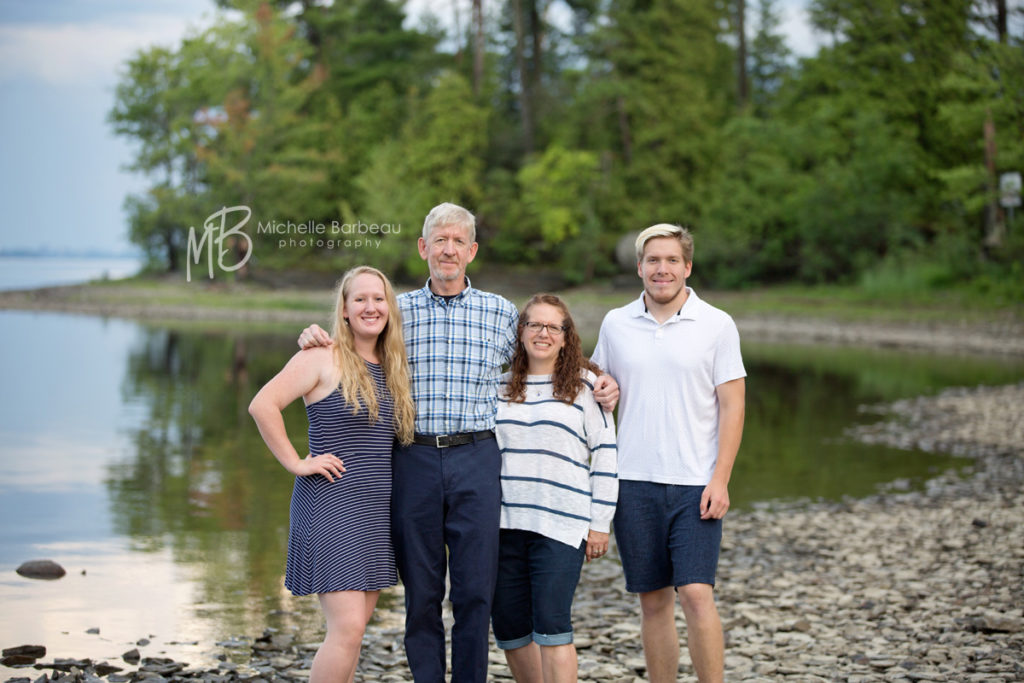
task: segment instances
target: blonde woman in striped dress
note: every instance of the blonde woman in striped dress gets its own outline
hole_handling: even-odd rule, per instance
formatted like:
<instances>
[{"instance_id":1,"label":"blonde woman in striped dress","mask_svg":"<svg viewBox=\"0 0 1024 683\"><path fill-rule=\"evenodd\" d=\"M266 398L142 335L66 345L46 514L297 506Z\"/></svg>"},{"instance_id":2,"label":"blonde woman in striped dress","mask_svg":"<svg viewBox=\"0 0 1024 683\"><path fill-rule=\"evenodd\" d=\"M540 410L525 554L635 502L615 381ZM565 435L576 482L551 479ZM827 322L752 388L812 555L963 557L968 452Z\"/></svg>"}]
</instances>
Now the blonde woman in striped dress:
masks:
<instances>
[{"instance_id":1,"label":"blonde woman in striped dress","mask_svg":"<svg viewBox=\"0 0 1024 683\"><path fill-rule=\"evenodd\" d=\"M267 445L286 470L296 476L291 504L289 541L285 585L296 595L317 594L327 623L327 634L313 661L310 683L346 683L354 680L364 629L374 610L381 589L398 583L390 532L391 456L393 441L411 442L415 413L409 386L409 371L403 340L400 316L392 286L380 271L363 265L347 272L338 285L332 345L298 352L256 395L249 408ZM301 396L309 418L309 455L301 458L287 436L281 410Z\"/></svg>"}]
</instances>

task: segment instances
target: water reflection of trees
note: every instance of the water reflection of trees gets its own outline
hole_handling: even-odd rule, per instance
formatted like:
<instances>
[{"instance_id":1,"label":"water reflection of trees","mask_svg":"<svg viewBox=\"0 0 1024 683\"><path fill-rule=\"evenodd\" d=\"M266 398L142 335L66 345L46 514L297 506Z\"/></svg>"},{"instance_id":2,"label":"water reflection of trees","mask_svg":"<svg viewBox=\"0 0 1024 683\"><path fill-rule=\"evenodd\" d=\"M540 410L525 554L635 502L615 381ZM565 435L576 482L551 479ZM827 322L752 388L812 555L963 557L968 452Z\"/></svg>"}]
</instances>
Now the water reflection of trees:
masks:
<instances>
[{"instance_id":1,"label":"water reflection of trees","mask_svg":"<svg viewBox=\"0 0 1024 683\"><path fill-rule=\"evenodd\" d=\"M253 393L281 368L294 349L294 337L235 331L219 333L149 329L129 352L123 392L125 404L139 413L129 439L133 448L111 468L107 482L116 528L141 550L169 549L177 562L188 566L200 593L197 599L224 616L224 628L249 632L263 627L270 611L295 609L281 585L285 557L291 479L267 450L246 410ZM748 393L746 432L729 489L735 505L777 497L838 497L871 493L878 483L902 477L919 477L931 469L948 467L953 460L934 454L912 453L854 443L842 438L844 428L870 418L857 413L858 406L936 391L945 386L1003 382L1024 375L1024 368L988 360L942 359L925 355L837 348L745 345ZM300 402L286 410L286 424L299 449L305 448L306 419Z\"/></svg>"},{"instance_id":2,"label":"water reflection of trees","mask_svg":"<svg viewBox=\"0 0 1024 683\"><path fill-rule=\"evenodd\" d=\"M116 529L141 550L170 549L176 561L191 566L204 605L221 605L233 617L227 627L248 629L260 626L269 611L290 608L281 585L287 543L288 509L292 480L266 449L246 409L256 390L280 369L294 348L292 340L272 335L238 332L218 333L149 329L127 356L128 369L122 392L126 403L142 413L129 437L134 449L110 469L107 482ZM305 448L306 420L302 404L293 404L285 414L286 424L299 449Z\"/></svg>"},{"instance_id":3,"label":"water reflection of trees","mask_svg":"<svg viewBox=\"0 0 1024 683\"><path fill-rule=\"evenodd\" d=\"M975 358L950 359L910 352L822 346L744 345L747 373L747 414L743 442L730 485L731 499L740 504L771 498L816 498L839 499L845 496L864 496L875 492L880 483L901 479L917 479L963 462L948 456L865 445L843 437L846 428L878 418L860 411L859 407L934 392L946 386L1005 382L1009 372L1021 373L995 359Z\"/></svg>"}]
</instances>

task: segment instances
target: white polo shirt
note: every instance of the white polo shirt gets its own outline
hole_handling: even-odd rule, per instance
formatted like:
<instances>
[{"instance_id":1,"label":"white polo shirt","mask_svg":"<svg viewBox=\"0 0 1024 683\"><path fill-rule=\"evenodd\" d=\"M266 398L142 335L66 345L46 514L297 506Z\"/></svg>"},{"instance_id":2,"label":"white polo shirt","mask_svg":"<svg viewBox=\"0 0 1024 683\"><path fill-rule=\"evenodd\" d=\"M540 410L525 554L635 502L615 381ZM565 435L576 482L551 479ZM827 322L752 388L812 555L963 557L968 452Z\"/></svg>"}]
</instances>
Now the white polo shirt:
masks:
<instances>
[{"instance_id":1,"label":"white polo shirt","mask_svg":"<svg viewBox=\"0 0 1024 683\"><path fill-rule=\"evenodd\" d=\"M715 389L719 385L746 375L741 356L739 336L734 322L728 314L702 301L691 288L687 287L688 297L681 310L660 325L646 309L643 294L629 305L609 311L603 321L593 359L602 369L616 379L620 388L618 440L618 475L620 479L683 485L705 485L709 483L717 460L718 438L718 401Z\"/></svg>"}]
</instances>

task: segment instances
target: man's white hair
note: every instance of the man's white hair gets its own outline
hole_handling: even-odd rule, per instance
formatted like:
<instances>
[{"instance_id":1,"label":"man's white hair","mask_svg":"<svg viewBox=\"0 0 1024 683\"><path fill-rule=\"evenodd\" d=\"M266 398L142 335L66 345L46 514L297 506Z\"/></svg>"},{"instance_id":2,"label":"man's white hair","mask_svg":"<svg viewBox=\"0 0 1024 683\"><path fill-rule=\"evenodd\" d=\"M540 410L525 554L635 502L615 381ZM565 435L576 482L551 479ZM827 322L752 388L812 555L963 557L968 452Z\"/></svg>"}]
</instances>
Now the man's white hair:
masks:
<instances>
[{"instance_id":1,"label":"man's white hair","mask_svg":"<svg viewBox=\"0 0 1024 683\"><path fill-rule=\"evenodd\" d=\"M475 216L466 209L458 205L446 202L435 206L427 215L424 222L422 236L426 241L434 229L451 225L465 227L469 234L470 242L475 242Z\"/></svg>"}]
</instances>

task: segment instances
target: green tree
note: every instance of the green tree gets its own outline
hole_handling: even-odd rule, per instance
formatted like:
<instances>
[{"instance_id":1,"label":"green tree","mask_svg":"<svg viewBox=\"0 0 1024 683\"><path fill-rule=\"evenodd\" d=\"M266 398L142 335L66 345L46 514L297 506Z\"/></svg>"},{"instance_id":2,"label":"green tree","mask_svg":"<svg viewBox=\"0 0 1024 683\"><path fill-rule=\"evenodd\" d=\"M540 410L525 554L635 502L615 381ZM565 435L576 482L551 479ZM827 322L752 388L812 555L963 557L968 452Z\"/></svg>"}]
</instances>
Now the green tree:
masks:
<instances>
[{"instance_id":1,"label":"green tree","mask_svg":"<svg viewBox=\"0 0 1024 683\"><path fill-rule=\"evenodd\" d=\"M213 100L210 78L203 63L194 58L201 50L210 53L224 46L218 41L219 31L212 30L186 38L180 52L158 47L141 50L127 62L115 91L115 104L107 117L116 134L129 138L139 146L136 156L129 169L145 174L154 184L144 195L129 196L126 201L130 239L143 249L151 266L161 266L173 271L179 268L190 225L201 225L204 215L199 198L205 190L203 168L196 155L196 144L209 133L203 118ZM219 64L230 59L230 48L224 48L211 60Z\"/></svg>"},{"instance_id":2,"label":"green tree","mask_svg":"<svg viewBox=\"0 0 1024 683\"><path fill-rule=\"evenodd\" d=\"M373 150L367 169L355 180L365 199L362 211L367 223L401 224L402 232L384 240L376 257L383 268L396 268L403 264L407 273L417 273L421 270L419 259L411 243L430 208L443 201L450 201L474 208L483 196L483 154L487 137L488 111L474 102L471 86L463 76L451 71L443 75L433 89L413 104L414 114L404 125L398 138L379 145Z\"/></svg>"},{"instance_id":3,"label":"green tree","mask_svg":"<svg viewBox=\"0 0 1024 683\"><path fill-rule=\"evenodd\" d=\"M297 17L305 33L320 37L313 46L312 59L323 67L325 80L309 109L320 116L321 102L330 107L339 106L341 119L336 124L339 148L343 153L339 164L332 169L330 180L332 191L343 216L361 212L365 200L355 180L367 167L377 146L395 138L411 115L409 104L415 101L414 93L429 92L438 73L451 64L451 58L436 50L441 34L406 27L405 3L395 0L355 0L311 5Z\"/></svg>"},{"instance_id":4,"label":"green tree","mask_svg":"<svg viewBox=\"0 0 1024 683\"><path fill-rule=\"evenodd\" d=\"M309 72L302 68L309 56L309 45L296 37L294 27L263 3L256 12L243 40L249 60L236 85L225 94L220 117L213 121L214 134L199 149L200 159L206 164L211 193L221 205L243 205L252 208L252 222L329 220L333 207L328 181L331 166L338 163L340 155L332 135L339 123L325 114L315 118L308 113L308 104L324 81L323 69L315 68ZM256 238L253 258L294 263L316 249L313 240L306 240L306 247L278 249L276 241Z\"/></svg>"},{"instance_id":5,"label":"green tree","mask_svg":"<svg viewBox=\"0 0 1024 683\"><path fill-rule=\"evenodd\" d=\"M759 0L757 7L757 29L750 46L750 63L751 97L755 113L762 118L768 115L785 76L792 71L789 61L791 54L784 37L779 31L780 21L775 0Z\"/></svg>"},{"instance_id":6,"label":"green tree","mask_svg":"<svg viewBox=\"0 0 1024 683\"><path fill-rule=\"evenodd\" d=\"M611 22L603 47L616 93L614 104L620 143L622 182L633 209L630 213L646 217L644 221L677 220L698 215L701 203L694 189L714 153L710 143L714 132L733 112L733 61L730 48L721 40L723 28L729 26L726 7L693 0L619 0L612 3L609 15Z\"/></svg>"},{"instance_id":7,"label":"green tree","mask_svg":"<svg viewBox=\"0 0 1024 683\"><path fill-rule=\"evenodd\" d=\"M699 282L725 288L750 286L756 283L788 281L800 271L801 239L796 218L797 201L814 182L800 170L800 129L776 119L769 120L749 114L732 119L718 133L716 139L717 153L703 188L704 205L700 223L693 226L699 249L699 263L692 276Z\"/></svg>"},{"instance_id":8,"label":"green tree","mask_svg":"<svg viewBox=\"0 0 1024 683\"><path fill-rule=\"evenodd\" d=\"M556 259L563 277L571 284L592 279L600 257L600 230L594 198L599 192L600 173L597 155L592 152L579 150L567 150L557 145L550 145L542 156L520 169L518 176L525 216L541 243L541 253L546 252Z\"/></svg>"},{"instance_id":9,"label":"green tree","mask_svg":"<svg viewBox=\"0 0 1024 683\"><path fill-rule=\"evenodd\" d=\"M1018 214L1014 223L998 201L998 177L1006 171L1024 171L1024 56L1020 36L1006 43L980 36L974 48L956 55L953 67L942 83L940 116L951 132L951 144L961 151L959 157L936 169L945 209L937 243L942 261L950 275L961 281L972 278L976 287L994 296L1020 303L1024 289L1024 223Z\"/></svg>"},{"instance_id":10,"label":"green tree","mask_svg":"<svg viewBox=\"0 0 1024 683\"><path fill-rule=\"evenodd\" d=\"M955 52L968 42L969 1L941 3L853 0L820 0L810 5L815 26L832 34L834 44L802 62L799 74L786 82L779 94L777 115L803 131L795 140L801 152L795 168L815 181L794 197L790 217L800 238L800 278L812 281L852 280L867 269L902 250L919 249L933 240L944 210L933 169L957 153L950 143L950 132L938 113L938 88Z\"/></svg>"}]
</instances>

